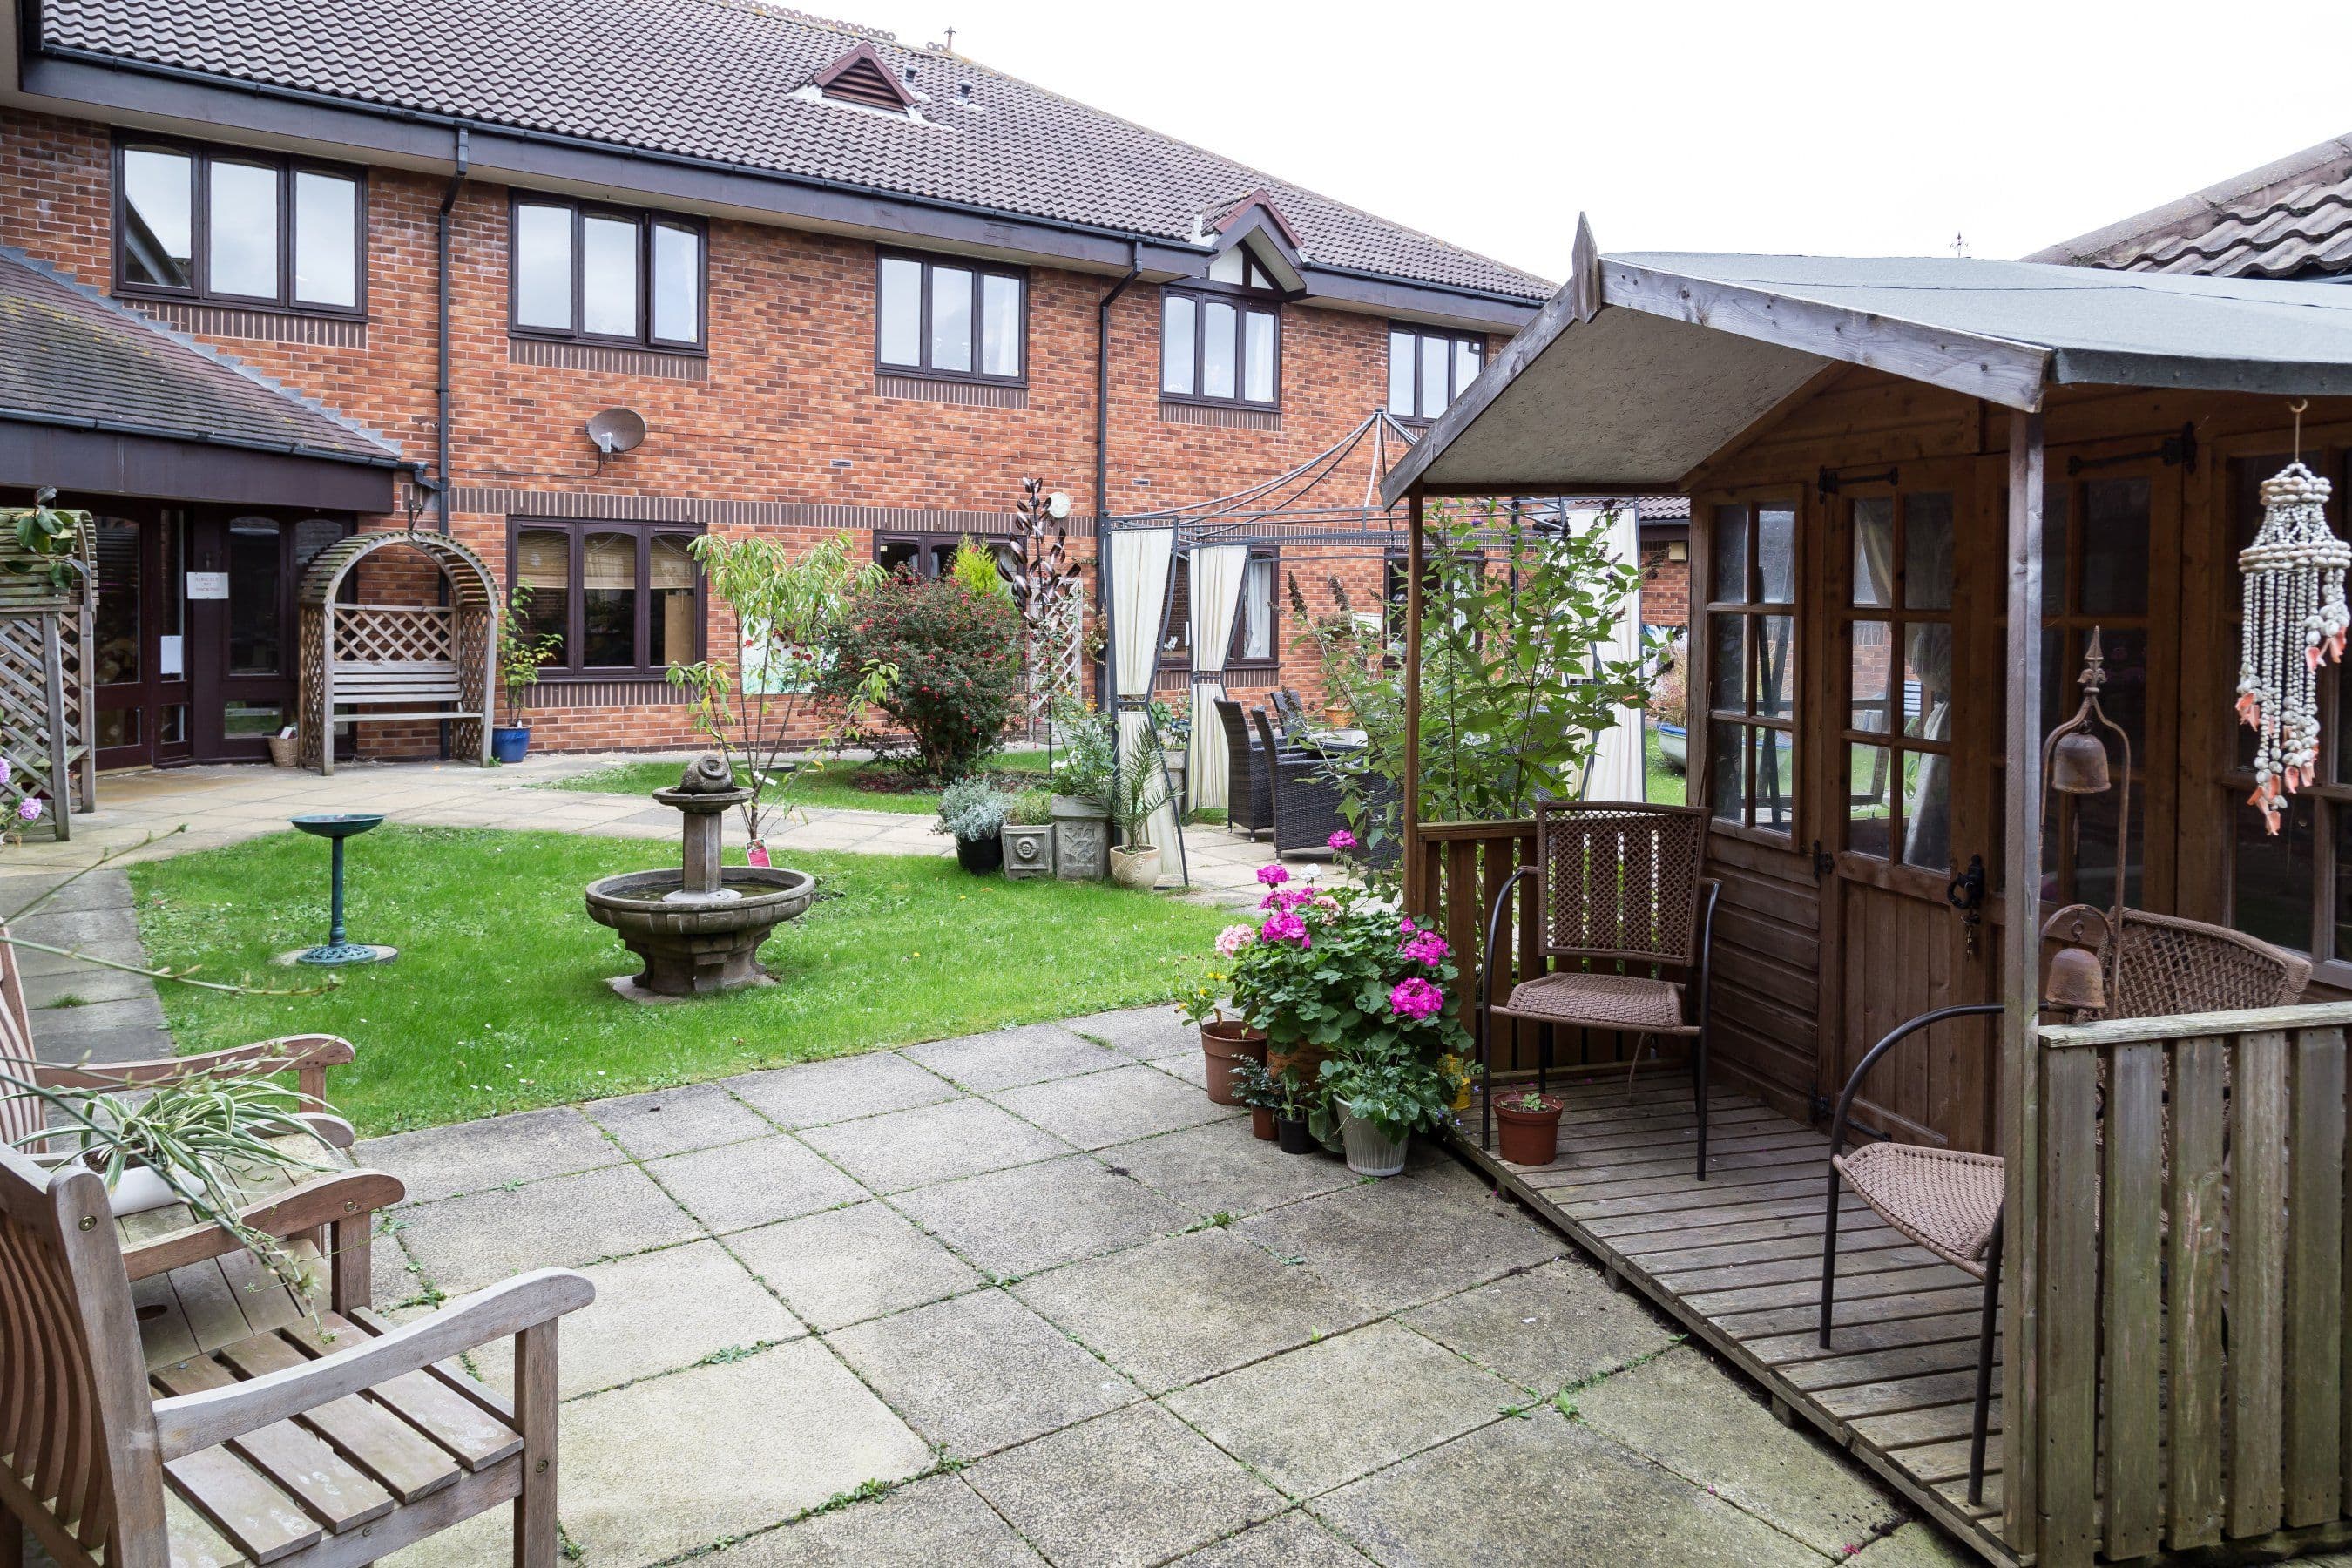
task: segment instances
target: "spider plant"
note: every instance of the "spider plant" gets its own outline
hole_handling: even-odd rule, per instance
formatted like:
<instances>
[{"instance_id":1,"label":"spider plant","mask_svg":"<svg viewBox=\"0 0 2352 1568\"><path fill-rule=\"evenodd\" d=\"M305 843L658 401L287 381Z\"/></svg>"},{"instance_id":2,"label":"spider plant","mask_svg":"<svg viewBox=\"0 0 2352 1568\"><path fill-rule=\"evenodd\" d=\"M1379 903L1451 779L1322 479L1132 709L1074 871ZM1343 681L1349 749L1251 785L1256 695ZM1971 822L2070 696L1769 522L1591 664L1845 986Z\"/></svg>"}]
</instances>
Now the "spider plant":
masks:
<instances>
[{"instance_id":1,"label":"spider plant","mask_svg":"<svg viewBox=\"0 0 2352 1568\"><path fill-rule=\"evenodd\" d=\"M0 1096L37 1100L47 1110L47 1127L14 1141L27 1152L42 1144L72 1145L66 1158L80 1158L113 1189L132 1164L147 1167L202 1221L224 1227L306 1306L317 1284L313 1269L279 1240L237 1220L237 1210L248 1198L238 1177L268 1169L325 1171L332 1165L306 1157L280 1141L301 1140L327 1146L304 1113L325 1108L268 1079L202 1072L151 1085L91 1072L95 1084L68 1089L51 1089L0 1069Z\"/></svg>"}]
</instances>

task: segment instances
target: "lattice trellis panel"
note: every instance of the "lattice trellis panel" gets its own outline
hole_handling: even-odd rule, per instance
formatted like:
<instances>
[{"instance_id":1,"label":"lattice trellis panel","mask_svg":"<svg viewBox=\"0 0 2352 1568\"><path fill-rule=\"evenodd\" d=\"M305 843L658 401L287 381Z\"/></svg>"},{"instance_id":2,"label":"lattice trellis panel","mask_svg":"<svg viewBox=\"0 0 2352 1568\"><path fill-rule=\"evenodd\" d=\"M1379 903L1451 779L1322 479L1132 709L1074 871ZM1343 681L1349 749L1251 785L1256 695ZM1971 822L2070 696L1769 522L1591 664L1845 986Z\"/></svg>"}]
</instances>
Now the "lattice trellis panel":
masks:
<instances>
[{"instance_id":1,"label":"lattice trellis panel","mask_svg":"<svg viewBox=\"0 0 2352 1568\"><path fill-rule=\"evenodd\" d=\"M357 607L337 606L334 624L334 658L337 663L446 663L453 658L452 610L440 606L368 606Z\"/></svg>"},{"instance_id":2,"label":"lattice trellis panel","mask_svg":"<svg viewBox=\"0 0 2352 1568\"><path fill-rule=\"evenodd\" d=\"M1073 592L1054 607L1046 626L1030 636L1027 660L1027 720L1034 735L1042 733L1056 697L1084 695L1084 600Z\"/></svg>"},{"instance_id":3,"label":"lattice trellis panel","mask_svg":"<svg viewBox=\"0 0 2352 1568\"><path fill-rule=\"evenodd\" d=\"M60 837L70 837L71 766L76 758L69 742L61 748L56 738L69 733L67 716L73 707L65 689L58 614L0 616L0 752L10 763L8 779L0 784L0 806L8 811L7 826L14 826L18 805L29 797L44 797L46 817Z\"/></svg>"}]
</instances>

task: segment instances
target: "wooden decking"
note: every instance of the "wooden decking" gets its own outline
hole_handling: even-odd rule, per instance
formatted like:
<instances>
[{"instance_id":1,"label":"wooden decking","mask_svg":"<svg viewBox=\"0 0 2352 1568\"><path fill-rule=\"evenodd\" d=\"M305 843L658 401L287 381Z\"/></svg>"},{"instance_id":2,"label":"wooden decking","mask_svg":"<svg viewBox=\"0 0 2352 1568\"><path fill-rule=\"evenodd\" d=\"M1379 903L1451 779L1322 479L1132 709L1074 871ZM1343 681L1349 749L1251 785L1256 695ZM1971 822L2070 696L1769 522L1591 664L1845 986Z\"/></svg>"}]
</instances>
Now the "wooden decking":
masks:
<instances>
[{"instance_id":1,"label":"wooden decking","mask_svg":"<svg viewBox=\"0 0 2352 1568\"><path fill-rule=\"evenodd\" d=\"M1477 1141L1475 1107L1465 1116L1461 1148L1479 1168L1766 1387L1784 1416L1801 1415L1995 1564L2017 1562L2000 1536L2000 1409L1996 1375L1984 1505L1971 1508L1965 1497L1982 1285L1895 1233L1849 1192L1842 1202L1834 1350L1822 1350L1816 1336L1827 1173L1827 1138L1742 1094L1718 1089L1711 1100L1709 1180L1695 1180L1693 1091L1684 1072L1643 1073L1629 1086L1623 1070L1556 1072L1550 1087L1567 1099L1557 1163L1545 1168L1509 1165Z\"/></svg>"}]
</instances>

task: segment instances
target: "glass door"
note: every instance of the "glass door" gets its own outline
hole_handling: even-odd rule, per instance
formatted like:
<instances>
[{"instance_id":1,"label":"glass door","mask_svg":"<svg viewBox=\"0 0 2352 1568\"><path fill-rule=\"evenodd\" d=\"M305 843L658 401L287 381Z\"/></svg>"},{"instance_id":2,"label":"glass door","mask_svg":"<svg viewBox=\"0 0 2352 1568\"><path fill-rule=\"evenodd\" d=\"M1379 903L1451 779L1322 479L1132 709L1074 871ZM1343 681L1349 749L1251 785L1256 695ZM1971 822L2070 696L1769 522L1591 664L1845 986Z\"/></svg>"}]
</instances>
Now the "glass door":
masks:
<instances>
[{"instance_id":1,"label":"glass door","mask_svg":"<svg viewBox=\"0 0 2352 1568\"><path fill-rule=\"evenodd\" d=\"M100 512L95 519L98 593L89 668L97 716L97 762L102 770L184 760L191 753L184 611L180 575L186 521L179 510L126 504L119 511Z\"/></svg>"},{"instance_id":2,"label":"glass door","mask_svg":"<svg viewBox=\"0 0 2352 1568\"><path fill-rule=\"evenodd\" d=\"M194 697L194 749L200 761L259 760L267 755L266 741L297 721L298 623L296 598L301 574L317 553L352 531L349 519L209 510L198 514L193 530L194 566L187 575Z\"/></svg>"}]
</instances>

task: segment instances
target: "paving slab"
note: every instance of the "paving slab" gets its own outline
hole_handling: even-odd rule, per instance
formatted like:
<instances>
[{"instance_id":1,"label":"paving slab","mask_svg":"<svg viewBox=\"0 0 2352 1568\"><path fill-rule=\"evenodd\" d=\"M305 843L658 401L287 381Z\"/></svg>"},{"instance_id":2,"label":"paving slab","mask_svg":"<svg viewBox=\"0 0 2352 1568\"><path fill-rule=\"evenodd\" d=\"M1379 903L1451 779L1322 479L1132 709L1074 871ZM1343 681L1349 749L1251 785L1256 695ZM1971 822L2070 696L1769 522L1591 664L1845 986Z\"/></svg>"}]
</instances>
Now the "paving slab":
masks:
<instances>
[{"instance_id":1,"label":"paving slab","mask_svg":"<svg viewBox=\"0 0 2352 1568\"><path fill-rule=\"evenodd\" d=\"M1368 1559L1339 1541L1307 1514L1296 1510L1250 1528L1216 1543L1176 1560L1170 1568L1364 1568Z\"/></svg>"},{"instance_id":2,"label":"paving slab","mask_svg":"<svg viewBox=\"0 0 2352 1568\"><path fill-rule=\"evenodd\" d=\"M881 1498L855 1504L756 1537L711 1559L728 1568L1035 1568L1045 1563L960 1476L940 1476L905 1486Z\"/></svg>"},{"instance_id":3,"label":"paving slab","mask_svg":"<svg viewBox=\"0 0 2352 1568\"><path fill-rule=\"evenodd\" d=\"M625 1153L572 1106L551 1108L362 1141L354 1147L358 1163L391 1172L405 1184L407 1202L414 1204L622 1163Z\"/></svg>"},{"instance_id":4,"label":"paving slab","mask_svg":"<svg viewBox=\"0 0 2352 1568\"><path fill-rule=\"evenodd\" d=\"M664 1089L591 1103L581 1108L590 1120L612 1134L631 1156L645 1160L749 1140L770 1133L773 1129L759 1113L736 1100L721 1084L709 1083Z\"/></svg>"},{"instance_id":5,"label":"paving slab","mask_svg":"<svg viewBox=\"0 0 2352 1568\"><path fill-rule=\"evenodd\" d=\"M768 1136L745 1142L728 1144L651 1162L644 1168L712 1232L721 1233L789 1218L861 1200L867 1194L855 1181L787 1134L771 1132Z\"/></svg>"},{"instance_id":6,"label":"paving slab","mask_svg":"<svg viewBox=\"0 0 2352 1568\"><path fill-rule=\"evenodd\" d=\"M28 978L58 974L86 975L93 972L93 965L74 957L18 947L17 957L20 973ZM134 938L120 938L112 940L71 944L79 952L94 958L137 965L145 965L149 960L142 944ZM16 934L34 940L47 940L24 931Z\"/></svg>"},{"instance_id":7,"label":"paving slab","mask_svg":"<svg viewBox=\"0 0 2352 1568\"><path fill-rule=\"evenodd\" d=\"M1611 1291L1596 1268L1572 1257L1437 1300L1401 1315L1406 1324L1541 1396L1671 1347L1681 1336L1633 1291Z\"/></svg>"},{"instance_id":8,"label":"paving slab","mask_svg":"<svg viewBox=\"0 0 2352 1568\"><path fill-rule=\"evenodd\" d=\"M1029 1025L906 1047L905 1057L971 1091L982 1093L1118 1066L1124 1058L1058 1025Z\"/></svg>"},{"instance_id":9,"label":"paving slab","mask_svg":"<svg viewBox=\"0 0 2352 1568\"><path fill-rule=\"evenodd\" d=\"M1139 1568L1203 1545L1284 1509L1281 1497L1158 1406L1145 1404L1110 1414L983 1460L964 1473L973 1488L1059 1568Z\"/></svg>"},{"instance_id":10,"label":"paving slab","mask_svg":"<svg viewBox=\"0 0 2352 1568\"><path fill-rule=\"evenodd\" d=\"M898 1195L895 1206L967 1258L999 1278L1020 1276L1139 1244L1181 1230L1196 1217L1126 1176L1114 1173L1092 1157L1071 1156L934 1185Z\"/></svg>"},{"instance_id":11,"label":"paving slab","mask_svg":"<svg viewBox=\"0 0 2352 1568\"><path fill-rule=\"evenodd\" d=\"M1139 1059L1150 1060L1202 1051L1198 1030L1171 1006L1154 1006L1099 1013L1068 1020L1063 1026Z\"/></svg>"},{"instance_id":12,"label":"paving slab","mask_svg":"<svg viewBox=\"0 0 2352 1568\"><path fill-rule=\"evenodd\" d=\"M1301 1257L1334 1285L1382 1311L1403 1308L1495 1279L1514 1268L1532 1268L1567 1254L1568 1243L1491 1197L1470 1202L1410 1176L1371 1182L1270 1211L1238 1223L1238 1232L1284 1256Z\"/></svg>"},{"instance_id":13,"label":"paving slab","mask_svg":"<svg viewBox=\"0 0 2352 1568\"><path fill-rule=\"evenodd\" d=\"M712 1352L794 1339L805 1332L791 1314L714 1240L588 1266L581 1270L596 1285L596 1300L562 1320L558 1360L559 1396L566 1399L695 1364ZM494 1388L511 1387L513 1340L506 1337L471 1352L477 1369Z\"/></svg>"},{"instance_id":14,"label":"paving slab","mask_svg":"<svg viewBox=\"0 0 2352 1568\"><path fill-rule=\"evenodd\" d=\"M154 1055L168 1056L173 1053L160 1001L151 989L144 993L102 1000L90 995L84 1005L42 1010L32 1017L33 1029L46 1054L55 1053L69 1058L80 1042L99 1034L137 1030L163 1035Z\"/></svg>"},{"instance_id":15,"label":"paving slab","mask_svg":"<svg viewBox=\"0 0 2352 1568\"><path fill-rule=\"evenodd\" d=\"M801 1065L721 1080L723 1086L781 1127L793 1130L930 1104L961 1097L961 1090L896 1052L881 1052Z\"/></svg>"},{"instance_id":16,"label":"paving slab","mask_svg":"<svg viewBox=\"0 0 2352 1568\"><path fill-rule=\"evenodd\" d=\"M1578 1420L1832 1556L1843 1556L1868 1543L1903 1517L1892 1498L1859 1475L1810 1434L1782 1429L1766 1406L1743 1385L1725 1376L1702 1351L1687 1345L1612 1376L1574 1396Z\"/></svg>"},{"instance_id":17,"label":"paving slab","mask_svg":"<svg viewBox=\"0 0 2352 1568\"><path fill-rule=\"evenodd\" d=\"M891 1193L1070 1153L1071 1146L983 1100L965 1099L811 1129L799 1136L875 1193Z\"/></svg>"},{"instance_id":18,"label":"paving slab","mask_svg":"<svg viewBox=\"0 0 2352 1568\"><path fill-rule=\"evenodd\" d=\"M65 972L26 979L24 987L27 1006L37 1012L56 1006L66 998L79 998L83 1004L152 995L154 983L144 975L95 966L80 966ZM41 1020L37 1016L33 1022L37 1036L42 1034Z\"/></svg>"},{"instance_id":19,"label":"paving slab","mask_svg":"<svg viewBox=\"0 0 2352 1568\"><path fill-rule=\"evenodd\" d=\"M1499 1418L1502 1408L1527 1398L1516 1386L1466 1363L1448 1350L1391 1322L1381 1321L1304 1346L1166 1395L1168 1408L1293 1497L1312 1497Z\"/></svg>"},{"instance_id":20,"label":"paving slab","mask_svg":"<svg viewBox=\"0 0 2352 1568\"><path fill-rule=\"evenodd\" d=\"M989 1099L1079 1148L1095 1149L1144 1136L1248 1115L1245 1110L1215 1104L1204 1092L1146 1064L1130 1064L1105 1071L992 1092Z\"/></svg>"},{"instance_id":21,"label":"paving slab","mask_svg":"<svg viewBox=\"0 0 2352 1568\"><path fill-rule=\"evenodd\" d=\"M1845 1561L1853 1568L1978 1568L1983 1560L1972 1552L1963 1549L1935 1525L1916 1521L1903 1525ZM2307 1568L2352 1568L2352 1556L2335 1553L2299 1560Z\"/></svg>"},{"instance_id":22,"label":"paving slab","mask_svg":"<svg viewBox=\"0 0 2352 1568\"><path fill-rule=\"evenodd\" d=\"M695 1221L635 1166L621 1166L459 1196L403 1211L402 1240L435 1286L450 1294L471 1290L521 1271L546 1267L572 1267L696 1238L701 1234Z\"/></svg>"},{"instance_id":23,"label":"paving slab","mask_svg":"<svg viewBox=\"0 0 2352 1568\"><path fill-rule=\"evenodd\" d=\"M635 1568L780 1522L869 1480L893 1481L914 1476L930 1463L929 1448L814 1338L804 1338L735 1362L702 1366L565 1404L560 1416L562 1475L559 1510L568 1533L599 1568Z\"/></svg>"},{"instance_id":24,"label":"paving slab","mask_svg":"<svg viewBox=\"0 0 2352 1568\"><path fill-rule=\"evenodd\" d=\"M1333 1288L1307 1268L1287 1265L1227 1230L1212 1227L1034 1276L1014 1288L1019 1297L1154 1393L1186 1384L1355 1326L1373 1315L1359 1300Z\"/></svg>"},{"instance_id":25,"label":"paving slab","mask_svg":"<svg viewBox=\"0 0 2352 1568\"><path fill-rule=\"evenodd\" d=\"M958 1458L978 1458L1135 1402L1143 1396L1132 1384L1004 1291L992 1289L865 1322L827 1335L830 1346L895 1408L919 1434Z\"/></svg>"},{"instance_id":26,"label":"paving slab","mask_svg":"<svg viewBox=\"0 0 2352 1568\"><path fill-rule=\"evenodd\" d=\"M1148 1064L1153 1068L1204 1093L1208 1079L1205 1054L1196 1050L1191 1053L1159 1058Z\"/></svg>"},{"instance_id":27,"label":"paving slab","mask_svg":"<svg viewBox=\"0 0 2352 1568\"><path fill-rule=\"evenodd\" d=\"M822 1331L976 1289L986 1283L978 1272L885 1204L870 1201L729 1236L725 1245L804 1321Z\"/></svg>"},{"instance_id":28,"label":"paving slab","mask_svg":"<svg viewBox=\"0 0 2352 1568\"><path fill-rule=\"evenodd\" d=\"M1235 1119L1100 1149L1097 1158L1126 1171L1174 1202L1204 1215L1221 1212L1242 1215L1353 1185L1359 1181L1339 1158L1324 1154L1293 1155L1283 1153L1274 1142L1254 1138L1245 1121Z\"/></svg>"},{"instance_id":29,"label":"paving slab","mask_svg":"<svg viewBox=\"0 0 2352 1568\"><path fill-rule=\"evenodd\" d=\"M1539 1563L1553 1568L1623 1568L1634 1564L1699 1568L1820 1568L1822 1558L1792 1539L1550 1410L1539 1408L1526 1417L1502 1420L1327 1495L1313 1506L1318 1517L1387 1568L1491 1568L1496 1563Z\"/></svg>"}]
</instances>

